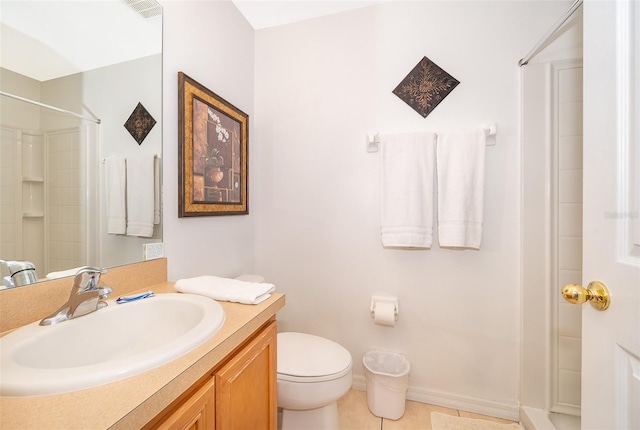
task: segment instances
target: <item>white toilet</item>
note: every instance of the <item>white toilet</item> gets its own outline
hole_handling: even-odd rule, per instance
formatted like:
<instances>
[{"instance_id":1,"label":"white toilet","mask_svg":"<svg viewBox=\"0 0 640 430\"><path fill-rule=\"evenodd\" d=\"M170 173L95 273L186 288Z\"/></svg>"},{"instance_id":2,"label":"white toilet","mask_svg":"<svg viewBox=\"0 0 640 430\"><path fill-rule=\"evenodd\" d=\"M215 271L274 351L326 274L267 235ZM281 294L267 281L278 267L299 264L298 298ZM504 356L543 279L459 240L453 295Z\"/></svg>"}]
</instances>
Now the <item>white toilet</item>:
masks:
<instances>
[{"instance_id":1,"label":"white toilet","mask_svg":"<svg viewBox=\"0 0 640 430\"><path fill-rule=\"evenodd\" d=\"M324 338L308 334L292 332L286 332L277 334L277 399L278 407L282 408L282 430L300 430L304 429L325 430L339 430L337 402L350 388L352 383L352 359L350 353L343 347L337 343Z\"/></svg>"}]
</instances>

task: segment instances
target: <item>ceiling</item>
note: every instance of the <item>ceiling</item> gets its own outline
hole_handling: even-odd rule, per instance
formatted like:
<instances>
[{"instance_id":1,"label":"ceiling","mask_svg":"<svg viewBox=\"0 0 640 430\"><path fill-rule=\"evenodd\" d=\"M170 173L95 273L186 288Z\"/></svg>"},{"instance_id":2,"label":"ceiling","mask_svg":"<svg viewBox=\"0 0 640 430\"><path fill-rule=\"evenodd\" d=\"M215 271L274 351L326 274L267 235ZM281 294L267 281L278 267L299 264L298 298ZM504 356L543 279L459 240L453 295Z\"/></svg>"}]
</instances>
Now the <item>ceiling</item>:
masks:
<instances>
[{"instance_id":1,"label":"ceiling","mask_svg":"<svg viewBox=\"0 0 640 430\"><path fill-rule=\"evenodd\" d=\"M233 0L233 2L255 30L287 24L312 18L346 11L369 6L383 2L380 0L358 0L354 1L344 0L284 0L280 1L266 0Z\"/></svg>"},{"instance_id":2,"label":"ceiling","mask_svg":"<svg viewBox=\"0 0 640 430\"><path fill-rule=\"evenodd\" d=\"M162 22L160 16L144 17L139 10L137 14L123 3L158 3L147 0L63 1L51 1L0 0L0 66L42 82L63 76L127 61L161 52L161 39L157 36L161 30ZM254 29L262 29L369 6L382 2L378 0L232 0Z\"/></svg>"},{"instance_id":3,"label":"ceiling","mask_svg":"<svg viewBox=\"0 0 640 430\"><path fill-rule=\"evenodd\" d=\"M42 82L59 77L160 53L162 48L162 20L160 15L148 14L149 10L134 10L136 0L127 0L129 6L118 0L96 1L50 1L1 0L0 5L0 66ZM150 1L145 0L146 4L156 4Z\"/></svg>"}]
</instances>

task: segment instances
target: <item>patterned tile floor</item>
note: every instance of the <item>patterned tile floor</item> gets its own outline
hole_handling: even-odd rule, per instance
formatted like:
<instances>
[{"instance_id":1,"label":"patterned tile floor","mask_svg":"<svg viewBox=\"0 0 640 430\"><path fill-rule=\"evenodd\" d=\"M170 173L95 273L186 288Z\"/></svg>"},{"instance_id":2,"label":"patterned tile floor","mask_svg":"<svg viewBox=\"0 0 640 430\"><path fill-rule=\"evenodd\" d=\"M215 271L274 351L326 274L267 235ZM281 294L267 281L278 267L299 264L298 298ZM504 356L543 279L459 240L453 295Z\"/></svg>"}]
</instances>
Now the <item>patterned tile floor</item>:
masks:
<instances>
[{"instance_id":1,"label":"patterned tile floor","mask_svg":"<svg viewBox=\"0 0 640 430\"><path fill-rule=\"evenodd\" d=\"M500 423L510 423L511 421L431 405L407 400L403 417L396 421L376 417L368 410L366 392L354 390L350 390L346 395L339 400L338 407L341 430L432 430L430 413L436 412L469 418L480 419Z\"/></svg>"}]
</instances>

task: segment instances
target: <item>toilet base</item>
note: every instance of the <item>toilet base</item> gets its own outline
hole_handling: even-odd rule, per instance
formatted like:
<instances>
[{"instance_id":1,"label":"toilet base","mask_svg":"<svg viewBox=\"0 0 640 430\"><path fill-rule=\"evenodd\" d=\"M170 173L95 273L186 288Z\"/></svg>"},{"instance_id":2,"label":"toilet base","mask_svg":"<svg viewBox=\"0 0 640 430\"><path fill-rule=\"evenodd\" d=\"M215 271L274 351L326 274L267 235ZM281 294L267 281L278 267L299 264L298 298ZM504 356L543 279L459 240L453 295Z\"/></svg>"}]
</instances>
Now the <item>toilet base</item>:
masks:
<instances>
[{"instance_id":1,"label":"toilet base","mask_svg":"<svg viewBox=\"0 0 640 430\"><path fill-rule=\"evenodd\" d=\"M336 400L328 405L320 408L305 410L292 410L282 409L282 423L281 430L339 430L339 424L337 402Z\"/></svg>"}]
</instances>

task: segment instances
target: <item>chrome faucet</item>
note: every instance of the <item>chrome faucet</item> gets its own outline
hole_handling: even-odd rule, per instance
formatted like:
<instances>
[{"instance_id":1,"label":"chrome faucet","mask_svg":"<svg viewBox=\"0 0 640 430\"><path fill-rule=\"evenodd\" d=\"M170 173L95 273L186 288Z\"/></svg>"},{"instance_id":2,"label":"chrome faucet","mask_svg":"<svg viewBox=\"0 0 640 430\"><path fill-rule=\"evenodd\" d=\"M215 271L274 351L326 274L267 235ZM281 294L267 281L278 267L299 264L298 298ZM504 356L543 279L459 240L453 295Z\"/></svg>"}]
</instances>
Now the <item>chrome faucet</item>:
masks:
<instances>
[{"instance_id":1,"label":"chrome faucet","mask_svg":"<svg viewBox=\"0 0 640 430\"><path fill-rule=\"evenodd\" d=\"M84 267L79 270L74 277L73 286L68 301L62 307L52 314L41 321L39 325L51 325L85 315L107 306L107 304L99 299L107 299L112 292L112 288L107 286L101 287L97 286L101 274L107 273L107 269L92 267Z\"/></svg>"},{"instance_id":2,"label":"chrome faucet","mask_svg":"<svg viewBox=\"0 0 640 430\"><path fill-rule=\"evenodd\" d=\"M34 283L38 281L36 274L36 269L32 262L26 261L12 261L0 260L0 263L4 263L7 267L9 271L9 276L5 276L2 280L3 285L8 288L13 288L13 287L26 285Z\"/></svg>"}]
</instances>

